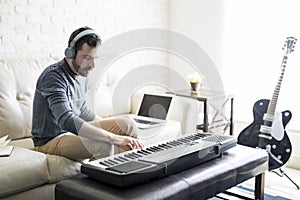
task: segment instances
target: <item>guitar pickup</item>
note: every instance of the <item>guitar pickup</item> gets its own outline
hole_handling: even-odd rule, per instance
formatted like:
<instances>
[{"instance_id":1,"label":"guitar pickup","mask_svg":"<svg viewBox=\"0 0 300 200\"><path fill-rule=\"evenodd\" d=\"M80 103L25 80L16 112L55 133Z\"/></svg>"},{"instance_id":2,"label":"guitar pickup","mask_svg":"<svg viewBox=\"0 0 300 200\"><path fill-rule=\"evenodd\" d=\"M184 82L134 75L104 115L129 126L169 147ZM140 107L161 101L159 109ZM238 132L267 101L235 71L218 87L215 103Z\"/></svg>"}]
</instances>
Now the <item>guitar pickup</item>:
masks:
<instances>
[{"instance_id":1,"label":"guitar pickup","mask_svg":"<svg viewBox=\"0 0 300 200\"><path fill-rule=\"evenodd\" d=\"M263 120L265 121L272 122L274 121L274 115L269 114L265 113L263 116Z\"/></svg>"},{"instance_id":2,"label":"guitar pickup","mask_svg":"<svg viewBox=\"0 0 300 200\"><path fill-rule=\"evenodd\" d=\"M265 133L271 135L272 131L272 127L267 126L263 125L260 127L260 132L263 133Z\"/></svg>"},{"instance_id":3,"label":"guitar pickup","mask_svg":"<svg viewBox=\"0 0 300 200\"><path fill-rule=\"evenodd\" d=\"M262 134L257 135L261 138L266 138L264 139L272 140L272 138L273 137Z\"/></svg>"}]
</instances>

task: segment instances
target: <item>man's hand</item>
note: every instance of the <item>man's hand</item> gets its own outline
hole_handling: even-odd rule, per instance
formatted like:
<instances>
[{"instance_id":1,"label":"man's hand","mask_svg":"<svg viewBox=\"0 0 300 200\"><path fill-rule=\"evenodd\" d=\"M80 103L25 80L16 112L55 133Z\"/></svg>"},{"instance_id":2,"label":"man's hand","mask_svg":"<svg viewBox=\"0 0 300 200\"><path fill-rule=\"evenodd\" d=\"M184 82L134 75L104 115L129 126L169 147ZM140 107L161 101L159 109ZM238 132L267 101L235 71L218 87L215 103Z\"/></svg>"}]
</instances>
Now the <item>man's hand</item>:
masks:
<instances>
[{"instance_id":1,"label":"man's hand","mask_svg":"<svg viewBox=\"0 0 300 200\"><path fill-rule=\"evenodd\" d=\"M85 122L84 122L79 130L79 136L85 137L94 140L104 142L109 142L122 148L123 149L127 150L136 149L142 149L144 145L137 139L133 137L129 136L119 135L109 132L103 129L97 127L89 123Z\"/></svg>"},{"instance_id":2,"label":"man's hand","mask_svg":"<svg viewBox=\"0 0 300 200\"><path fill-rule=\"evenodd\" d=\"M116 145L122 148L127 150L136 149L141 149L145 146L137 139L129 136L125 136L115 135L111 138L111 142Z\"/></svg>"}]
</instances>

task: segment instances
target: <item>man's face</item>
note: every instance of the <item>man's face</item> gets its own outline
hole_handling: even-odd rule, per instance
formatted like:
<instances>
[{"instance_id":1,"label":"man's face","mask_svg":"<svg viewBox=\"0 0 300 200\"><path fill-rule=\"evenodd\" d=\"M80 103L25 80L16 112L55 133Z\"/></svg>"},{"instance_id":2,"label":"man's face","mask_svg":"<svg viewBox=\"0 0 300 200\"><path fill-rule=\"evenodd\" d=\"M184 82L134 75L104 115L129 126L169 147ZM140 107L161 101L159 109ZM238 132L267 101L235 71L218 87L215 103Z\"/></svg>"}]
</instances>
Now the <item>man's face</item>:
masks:
<instances>
[{"instance_id":1,"label":"man's face","mask_svg":"<svg viewBox=\"0 0 300 200\"><path fill-rule=\"evenodd\" d=\"M94 62L94 61L96 54L96 49L95 47L91 47L86 43L84 43L81 50L78 50L76 57L72 60L72 63L74 67L74 69L78 74L79 75L86 77L87 77L90 71L95 67Z\"/></svg>"}]
</instances>

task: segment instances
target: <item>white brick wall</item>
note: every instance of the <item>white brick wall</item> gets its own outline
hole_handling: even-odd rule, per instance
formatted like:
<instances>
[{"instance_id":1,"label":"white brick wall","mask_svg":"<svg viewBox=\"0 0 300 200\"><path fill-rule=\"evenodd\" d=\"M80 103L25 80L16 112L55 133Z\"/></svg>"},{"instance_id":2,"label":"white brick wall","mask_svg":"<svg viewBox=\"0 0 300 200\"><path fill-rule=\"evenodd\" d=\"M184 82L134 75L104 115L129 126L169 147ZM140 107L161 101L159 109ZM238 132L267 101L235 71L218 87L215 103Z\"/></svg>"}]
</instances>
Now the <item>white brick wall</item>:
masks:
<instances>
[{"instance_id":1,"label":"white brick wall","mask_svg":"<svg viewBox=\"0 0 300 200\"><path fill-rule=\"evenodd\" d=\"M168 28L168 0L63 0L0 0L0 58L14 57L18 56L33 57L51 57L55 59L59 59L63 57L63 53L67 43L70 33L79 27L87 25L95 29L101 36L103 41L117 34L134 29L143 28Z\"/></svg>"}]
</instances>

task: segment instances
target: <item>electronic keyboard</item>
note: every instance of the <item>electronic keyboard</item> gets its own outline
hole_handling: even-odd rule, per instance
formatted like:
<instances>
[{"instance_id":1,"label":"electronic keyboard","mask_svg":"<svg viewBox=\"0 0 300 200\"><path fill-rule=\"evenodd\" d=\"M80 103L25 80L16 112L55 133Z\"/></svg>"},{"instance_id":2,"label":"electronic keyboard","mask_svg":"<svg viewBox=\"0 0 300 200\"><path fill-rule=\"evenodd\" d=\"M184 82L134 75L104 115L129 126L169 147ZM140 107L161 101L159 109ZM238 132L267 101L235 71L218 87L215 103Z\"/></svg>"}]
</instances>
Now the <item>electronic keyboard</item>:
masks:
<instances>
[{"instance_id":1,"label":"electronic keyboard","mask_svg":"<svg viewBox=\"0 0 300 200\"><path fill-rule=\"evenodd\" d=\"M198 133L194 133L192 134L184 135L176 139L155 145L146 147L140 150L136 149L125 152L86 163L81 166L81 172L98 181L122 187L148 182L160 178L176 173L200 164L212 159L219 157L227 150L237 145L237 139L232 136L218 134Z\"/></svg>"}]
</instances>

